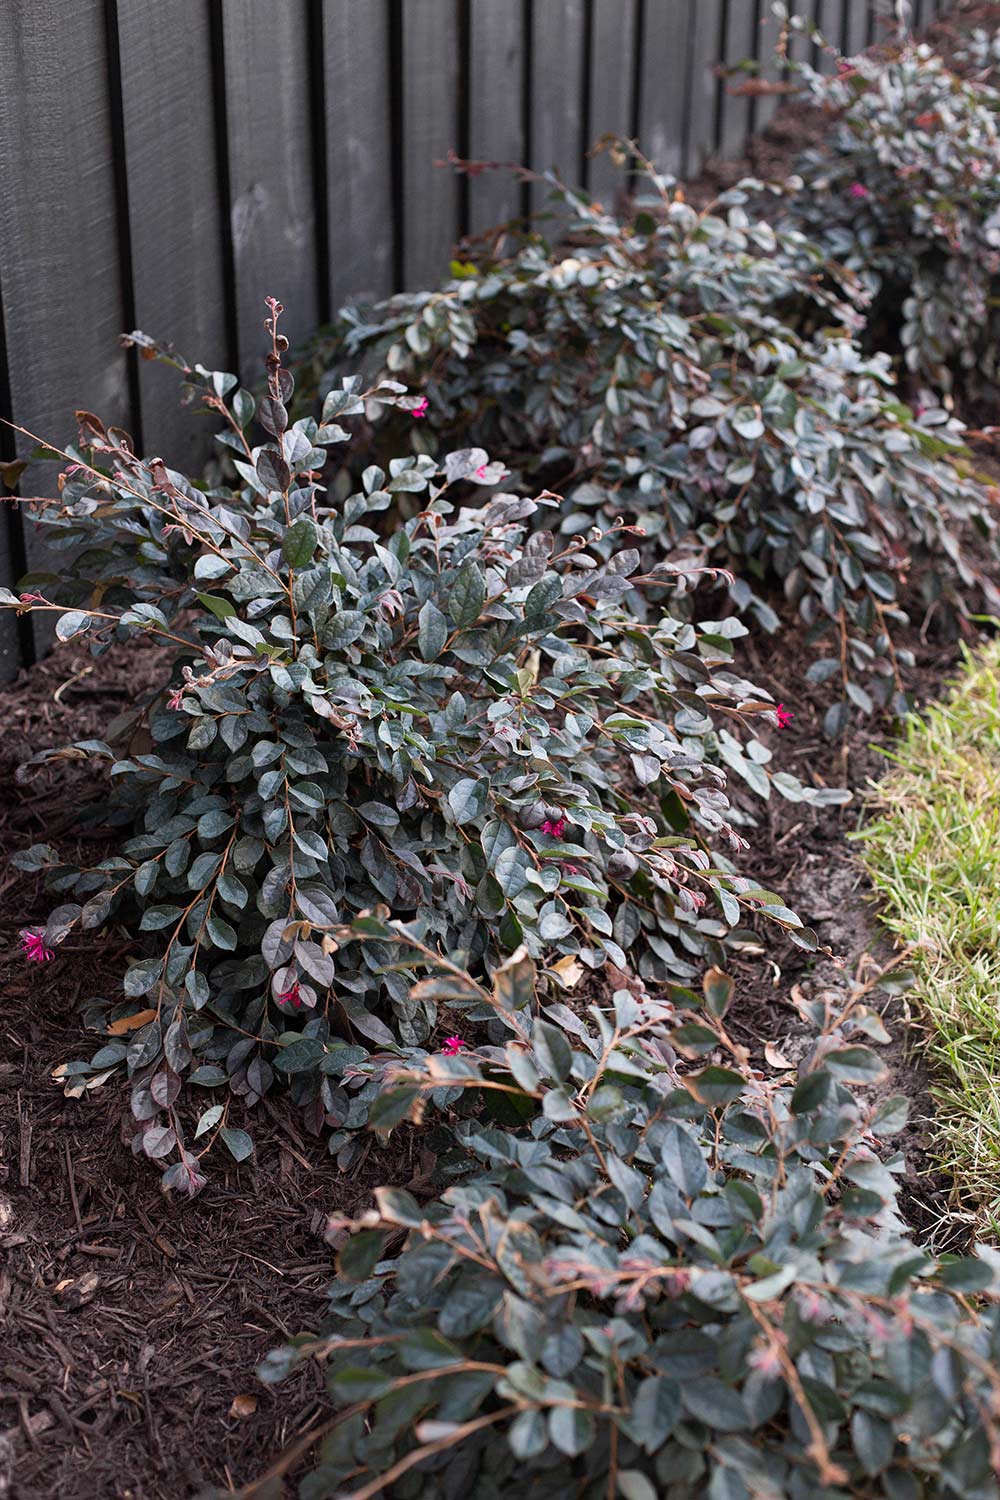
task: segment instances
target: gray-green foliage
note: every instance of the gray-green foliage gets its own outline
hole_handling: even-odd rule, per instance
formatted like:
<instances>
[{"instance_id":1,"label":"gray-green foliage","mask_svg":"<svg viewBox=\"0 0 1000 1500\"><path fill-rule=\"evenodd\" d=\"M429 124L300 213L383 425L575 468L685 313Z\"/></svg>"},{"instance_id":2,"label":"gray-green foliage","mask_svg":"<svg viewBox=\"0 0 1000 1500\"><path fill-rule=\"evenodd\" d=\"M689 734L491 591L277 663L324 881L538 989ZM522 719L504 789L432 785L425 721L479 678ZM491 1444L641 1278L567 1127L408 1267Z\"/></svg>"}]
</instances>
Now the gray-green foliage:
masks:
<instances>
[{"instance_id":1,"label":"gray-green foliage","mask_svg":"<svg viewBox=\"0 0 1000 1500\"><path fill-rule=\"evenodd\" d=\"M896 1207L902 1157L885 1144L906 1122L905 1099L870 1096L884 1069L867 1042L880 1023L859 1004L829 1015L821 1002L806 1007L817 1036L792 1083L761 1076L725 1028L732 981L712 970L703 992L657 999L620 991L610 1009L578 1014L532 1001L503 984L492 998L509 1040L402 1075L383 1094L372 1122L385 1131L441 1096L477 1100L474 1117L454 1126L465 1160L443 1159L458 1181L428 1202L388 1186L376 1192L376 1208L352 1223L330 1221L340 1257L324 1329L270 1355L260 1374L272 1381L312 1354L324 1359L333 1407L339 1412L299 1493L302 1500L383 1492L405 1500L461 1495L496 1500L513 1484L548 1500L697 1500L876 1500L995 1500L1000 1382L1000 1255L936 1258L912 1244ZM522 1107L523 1124L511 1124L510 1100Z\"/></svg>"},{"instance_id":2,"label":"gray-green foliage","mask_svg":"<svg viewBox=\"0 0 1000 1500\"><path fill-rule=\"evenodd\" d=\"M963 548L970 529L990 536L994 521L982 489L962 473L960 429L940 408L917 418L895 393L888 357L864 355L851 334L863 321L815 243L794 229L778 230L746 209L763 184L746 182L701 214L672 194L669 182L652 174L639 187L635 215L621 221L566 192L573 214L566 248L553 250L534 232L513 240L507 256L485 250L438 289L398 296L373 308L347 308L336 331L309 350L302 367L312 385L339 359L361 357L422 386L429 402L427 424L450 439L480 443L517 470L548 483L568 498L557 525L566 537L585 533L596 519L625 515L648 533L644 555L725 562L737 572L730 598L771 630L778 622L767 596L776 579L806 625L806 640L821 647L810 677L831 684L828 730L839 733L851 709L904 700L890 635L903 616L897 599L904 576L940 614L963 609L988 582Z\"/></svg>"},{"instance_id":3,"label":"gray-green foliage","mask_svg":"<svg viewBox=\"0 0 1000 1500\"><path fill-rule=\"evenodd\" d=\"M995 383L1000 359L1000 318L997 293L1000 286L1000 93L979 78L963 78L926 44L909 44L853 58L834 79L803 68L803 95L833 115L831 128L820 145L807 151L794 165L801 184L790 197L788 223L802 230L859 276L869 301L870 341L901 342L906 367L938 389L980 374Z\"/></svg>"},{"instance_id":4,"label":"gray-green foliage","mask_svg":"<svg viewBox=\"0 0 1000 1500\"><path fill-rule=\"evenodd\" d=\"M726 794L724 764L741 776L749 795L838 800L774 768L758 726L774 723L773 705L735 669L733 642L745 629L732 619L692 624L660 609L642 623L622 603L641 584L638 551L607 546L607 532L560 540L538 524L536 502L495 489L501 469L479 448L364 467L359 490L337 500L315 478L364 406L416 404L393 382L365 392L350 378L325 398L321 423L287 417L291 385L276 337L267 395L255 409L268 441L249 439L256 402L231 376L187 370L193 388L230 422L225 437L239 477L237 487L205 492L159 460L138 459L122 434L84 414L80 448L58 501L38 505L52 542L74 551L72 568L33 585L57 594L59 605L6 597L7 608L59 608L59 636L89 635L97 649L150 632L171 644L170 683L116 727L117 741L76 747L108 762L111 819L124 830L120 852L87 870L66 869L47 845L20 857L22 868L45 869L64 902L49 919L48 940L124 917L145 945L124 976L124 996L93 1003L87 1019L106 1039L94 1058L69 1070L75 1088L124 1065L132 1079L138 1148L158 1159L182 1152L171 1182L196 1184L197 1170L176 1103L185 1074L204 1087L227 1086L253 1105L282 1073L315 1130L364 1122L339 1076L364 1053L344 1040L393 1049L427 1045L438 1023L435 998L413 999L408 978L376 947L337 949L332 930L379 901L412 916L434 948L486 969L523 943L559 979L559 961L636 968L653 981L690 979L750 909L762 907L806 944L799 919L731 862L747 845ZM198 1130L219 1130L237 1156L251 1149L212 1103ZM665 570L654 581L682 593L692 580Z\"/></svg>"}]
</instances>

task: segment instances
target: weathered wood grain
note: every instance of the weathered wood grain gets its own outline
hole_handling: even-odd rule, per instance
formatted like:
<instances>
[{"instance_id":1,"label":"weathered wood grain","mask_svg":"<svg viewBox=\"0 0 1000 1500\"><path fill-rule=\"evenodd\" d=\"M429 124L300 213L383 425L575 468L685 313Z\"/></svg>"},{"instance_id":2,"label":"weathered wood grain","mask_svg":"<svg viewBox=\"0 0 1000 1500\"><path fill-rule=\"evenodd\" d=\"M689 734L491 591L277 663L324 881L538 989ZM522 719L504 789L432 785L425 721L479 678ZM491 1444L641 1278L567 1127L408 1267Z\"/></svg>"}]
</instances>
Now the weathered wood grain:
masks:
<instances>
[{"instance_id":1,"label":"weathered wood grain","mask_svg":"<svg viewBox=\"0 0 1000 1500\"><path fill-rule=\"evenodd\" d=\"M349 298L384 295L392 290L394 217L390 162L390 87L399 87L398 80L390 86L390 43L387 5L371 0L323 0L327 191L329 210L329 301L333 312Z\"/></svg>"},{"instance_id":2,"label":"weathered wood grain","mask_svg":"<svg viewBox=\"0 0 1000 1500\"><path fill-rule=\"evenodd\" d=\"M262 376L264 297L273 294L285 305L282 329L294 345L314 332L318 319L315 210L311 132L308 37L301 6L273 4L273 0L223 0L225 79L231 197L230 213L235 273L236 316L242 377L255 382Z\"/></svg>"}]
</instances>

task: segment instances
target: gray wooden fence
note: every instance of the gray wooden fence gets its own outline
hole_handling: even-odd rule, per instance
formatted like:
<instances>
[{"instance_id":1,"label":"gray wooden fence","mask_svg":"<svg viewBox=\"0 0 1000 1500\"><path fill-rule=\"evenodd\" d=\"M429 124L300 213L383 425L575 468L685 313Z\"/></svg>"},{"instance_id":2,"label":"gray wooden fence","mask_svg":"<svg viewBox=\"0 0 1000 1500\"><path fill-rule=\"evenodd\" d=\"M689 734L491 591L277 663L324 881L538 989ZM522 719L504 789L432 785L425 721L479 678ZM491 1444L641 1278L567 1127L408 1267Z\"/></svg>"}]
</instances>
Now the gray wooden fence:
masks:
<instances>
[{"instance_id":1,"label":"gray wooden fence","mask_svg":"<svg viewBox=\"0 0 1000 1500\"><path fill-rule=\"evenodd\" d=\"M179 408L173 372L122 351L117 335L138 326L204 363L256 376L263 345L262 298L281 296L290 338L303 339L349 296L432 283L444 273L455 240L540 204L538 193L501 174L461 177L438 165L447 154L558 167L599 197L616 191L609 157L588 157L588 146L607 131L633 136L665 169L688 175L712 151L736 152L770 109L770 101L729 94L715 66L772 51L767 0L4 0L0 4L0 151L5 189L0 226L0 415L60 444L73 436L73 410L83 406L131 430L138 444L180 466L199 459L200 425ZM797 0L798 9L848 52L874 40L889 0ZM11 503L0 512L0 584L10 585L43 557L39 540ZM0 612L0 680L33 661L39 646L30 622ZM31 441L1 426L0 464L31 452ZM21 478L21 494L38 493L53 480L45 468L32 465ZM940 0L913 0L916 24L929 20Z\"/></svg>"}]
</instances>

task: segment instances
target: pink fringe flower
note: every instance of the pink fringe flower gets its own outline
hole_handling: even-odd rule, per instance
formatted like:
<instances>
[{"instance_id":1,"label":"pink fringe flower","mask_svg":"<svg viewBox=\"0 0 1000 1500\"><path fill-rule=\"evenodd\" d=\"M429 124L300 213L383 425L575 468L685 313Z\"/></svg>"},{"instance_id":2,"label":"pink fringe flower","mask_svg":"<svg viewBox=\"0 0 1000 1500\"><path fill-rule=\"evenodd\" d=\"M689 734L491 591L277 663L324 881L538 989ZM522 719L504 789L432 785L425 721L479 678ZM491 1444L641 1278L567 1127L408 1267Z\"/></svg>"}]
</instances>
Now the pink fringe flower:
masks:
<instances>
[{"instance_id":1,"label":"pink fringe flower","mask_svg":"<svg viewBox=\"0 0 1000 1500\"><path fill-rule=\"evenodd\" d=\"M426 417L428 410L428 399L423 396L411 410L411 416L416 419L421 419Z\"/></svg>"},{"instance_id":2,"label":"pink fringe flower","mask_svg":"<svg viewBox=\"0 0 1000 1500\"><path fill-rule=\"evenodd\" d=\"M541 832L555 838L560 839L564 836L565 828L565 818L561 816L556 820L545 819L541 825Z\"/></svg>"},{"instance_id":3,"label":"pink fringe flower","mask_svg":"<svg viewBox=\"0 0 1000 1500\"><path fill-rule=\"evenodd\" d=\"M296 979L287 991L280 993L277 998L280 1005L297 1011L301 1009L304 1003L300 994L300 982Z\"/></svg>"},{"instance_id":4,"label":"pink fringe flower","mask_svg":"<svg viewBox=\"0 0 1000 1500\"><path fill-rule=\"evenodd\" d=\"M447 1055L456 1055L466 1049L467 1045L465 1041L456 1035L446 1038L440 1050Z\"/></svg>"},{"instance_id":5,"label":"pink fringe flower","mask_svg":"<svg viewBox=\"0 0 1000 1500\"><path fill-rule=\"evenodd\" d=\"M849 193L852 198L859 199L866 199L871 196L869 189L859 182L853 182L849 188Z\"/></svg>"},{"instance_id":6,"label":"pink fringe flower","mask_svg":"<svg viewBox=\"0 0 1000 1500\"><path fill-rule=\"evenodd\" d=\"M22 929L19 934L24 955L28 962L43 963L50 961L54 958L54 952L45 946L43 933L28 929Z\"/></svg>"},{"instance_id":7,"label":"pink fringe flower","mask_svg":"<svg viewBox=\"0 0 1000 1500\"><path fill-rule=\"evenodd\" d=\"M790 711L786 710L783 704L779 703L776 707L775 712L779 728L787 728L794 716Z\"/></svg>"}]
</instances>

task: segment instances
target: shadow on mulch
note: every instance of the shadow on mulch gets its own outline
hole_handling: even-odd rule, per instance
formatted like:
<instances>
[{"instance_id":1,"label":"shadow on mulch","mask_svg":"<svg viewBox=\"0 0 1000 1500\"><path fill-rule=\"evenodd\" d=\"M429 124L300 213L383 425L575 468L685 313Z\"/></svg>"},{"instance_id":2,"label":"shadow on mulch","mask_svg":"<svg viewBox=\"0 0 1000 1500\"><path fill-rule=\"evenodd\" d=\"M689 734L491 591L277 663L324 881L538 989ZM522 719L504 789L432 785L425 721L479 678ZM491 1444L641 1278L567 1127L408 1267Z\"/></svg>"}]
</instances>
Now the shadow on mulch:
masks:
<instances>
[{"instance_id":1,"label":"shadow on mulch","mask_svg":"<svg viewBox=\"0 0 1000 1500\"><path fill-rule=\"evenodd\" d=\"M213 1158L208 1187L194 1203L164 1197L150 1163L132 1156L127 1090L110 1084L78 1101L65 1099L50 1075L57 1064L90 1051L80 1025L79 1002L119 988L130 942L118 932L83 935L44 968L27 965L19 952L18 928L43 918L51 903L38 878L11 870L5 859L16 849L45 838L74 855L81 843L69 827L91 777L72 763L25 787L14 784L14 769L36 749L101 734L109 719L162 673L161 653L144 645L116 649L97 663L73 646L63 647L0 696L2 814L0 818L0 994L0 1496L14 1500L180 1500L206 1484L248 1483L308 1424L321 1405L322 1381L317 1368L306 1369L276 1389L260 1386L253 1369L268 1349L318 1322L333 1261L322 1236L329 1212L359 1210L380 1181L413 1181L412 1142L399 1139L391 1156L373 1147L363 1165L346 1178L279 1101L252 1124L258 1152L240 1167ZM89 840L87 858L102 857L99 841Z\"/></svg>"}]
</instances>

